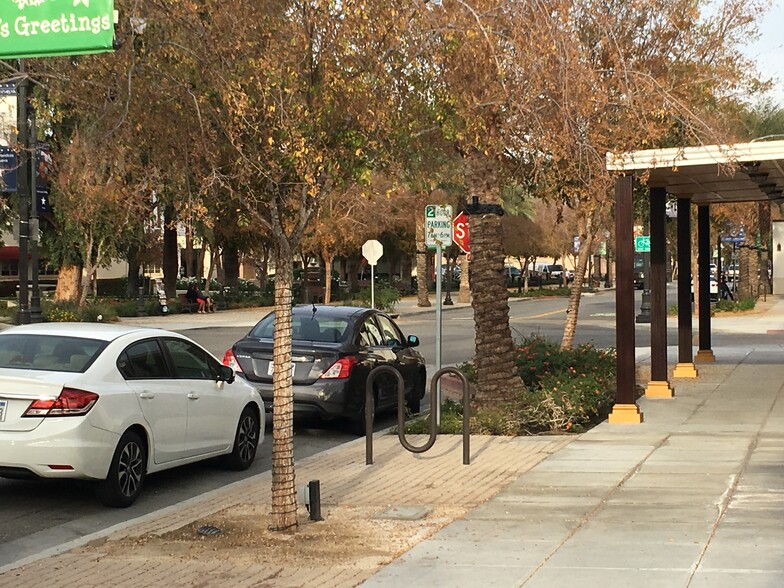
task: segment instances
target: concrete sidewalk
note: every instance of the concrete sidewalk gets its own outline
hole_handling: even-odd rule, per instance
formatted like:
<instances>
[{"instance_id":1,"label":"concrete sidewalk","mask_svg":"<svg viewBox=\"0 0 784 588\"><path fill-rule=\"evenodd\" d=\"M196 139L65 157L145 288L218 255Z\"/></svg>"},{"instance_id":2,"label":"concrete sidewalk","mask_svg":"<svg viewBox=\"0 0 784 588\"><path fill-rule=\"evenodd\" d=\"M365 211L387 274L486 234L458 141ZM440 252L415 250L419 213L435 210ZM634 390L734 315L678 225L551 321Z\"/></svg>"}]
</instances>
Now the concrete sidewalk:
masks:
<instances>
[{"instance_id":1,"label":"concrete sidewalk","mask_svg":"<svg viewBox=\"0 0 784 588\"><path fill-rule=\"evenodd\" d=\"M240 506L269 507L270 473L266 473L118 527L0 571L0 586L369 586L548 587L572 584L602 587L784 587L784 365L782 361L784 304L777 300L763 315L721 323L726 341L750 325L761 334L748 345L714 347L717 363L699 365L699 378L673 380L675 399L638 401L645 420L642 425L600 425L580 436L516 438L472 437L471 465L462 466L460 438L441 437L427 454L407 454L392 435L375 435L375 464L365 465L364 440L357 440L297 463L298 484L319 478L326 521L311 526L330 524L330 510L353 509L369 520L410 507L424 507L425 517L408 524L420 529L419 542L399 556L382 556L363 563L318 567L304 555L300 566L275 566L225 551L222 558L203 561L183 551L180 557L160 559L155 552L135 552L133 546L150 538L178 532L195 522L208 523L213 514Z\"/></svg>"}]
</instances>

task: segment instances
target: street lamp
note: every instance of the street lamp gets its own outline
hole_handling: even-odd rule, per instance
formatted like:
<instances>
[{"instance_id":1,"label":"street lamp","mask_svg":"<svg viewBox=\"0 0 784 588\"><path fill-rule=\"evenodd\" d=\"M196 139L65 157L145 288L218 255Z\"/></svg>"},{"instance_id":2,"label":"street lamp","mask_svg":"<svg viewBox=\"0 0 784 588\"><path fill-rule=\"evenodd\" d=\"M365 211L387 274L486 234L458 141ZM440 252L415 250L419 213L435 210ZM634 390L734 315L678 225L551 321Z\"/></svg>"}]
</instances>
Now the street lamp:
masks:
<instances>
[{"instance_id":1,"label":"street lamp","mask_svg":"<svg viewBox=\"0 0 784 588\"><path fill-rule=\"evenodd\" d=\"M39 250L38 246L39 238L38 204L37 195L37 175L36 171L37 163L37 144L36 115L35 110L30 108L30 119L29 156L31 160L30 170L30 190L32 205L30 211L29 229L28 236L30 241L31 261L31 290L29 323L39 323L43 321L40 303L39 274Z\"/></svg>"},{"instance_id":2,"label":"street lamp","mask_svg":"<svg viewBox=\"0 0 784 588\"><path fill-rule=\"evenodd\" d=\"M445 249L446 253L446 257L447 261L446 266L446 279L447 277L445 298L443 302L444 305L454 305L451 296L452 270L452 264L451 247L448 247Z\"/></svg>"},{"instance_id":3,"label":"street lamp","mask_svg":"<svg viewBox=\"0 0 784 588\"><path fill-rule=\"evenodd\" d=\"M26 74L24 59L18 59L18 68L21 79L18 85L17 96L17 118L19 155L18 188L19 232L18 238L19 248L18 273L19 281L19 298L17 320L18 324L26 324L30 323L28 278L29 272L28 252L29 234L29 215L31 195L29 190L31 185L30 170L30 156L28 152L29 138L28 113L27 107L28 81Z\"/></svg>"}]
</instances>

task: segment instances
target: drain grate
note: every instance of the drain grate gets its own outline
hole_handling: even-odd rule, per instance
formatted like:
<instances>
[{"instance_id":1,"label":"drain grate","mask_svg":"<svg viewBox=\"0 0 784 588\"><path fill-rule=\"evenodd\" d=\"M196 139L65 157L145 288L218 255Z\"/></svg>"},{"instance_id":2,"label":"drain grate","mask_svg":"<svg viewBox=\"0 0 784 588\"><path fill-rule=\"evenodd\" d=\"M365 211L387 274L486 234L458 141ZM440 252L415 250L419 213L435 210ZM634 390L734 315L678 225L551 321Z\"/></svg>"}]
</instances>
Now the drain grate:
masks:
<instances>
[{"instance_id":1,"label":"drain grate","mask_svg":"<svg viewBox=\"0 0 784 588\"><path fill-rule=\"evenodd\" d=\"M212 525L203 525L196 529L198 534L205 536L214 536L222 534L222 530Z\"/></svg>"}]
</instances>

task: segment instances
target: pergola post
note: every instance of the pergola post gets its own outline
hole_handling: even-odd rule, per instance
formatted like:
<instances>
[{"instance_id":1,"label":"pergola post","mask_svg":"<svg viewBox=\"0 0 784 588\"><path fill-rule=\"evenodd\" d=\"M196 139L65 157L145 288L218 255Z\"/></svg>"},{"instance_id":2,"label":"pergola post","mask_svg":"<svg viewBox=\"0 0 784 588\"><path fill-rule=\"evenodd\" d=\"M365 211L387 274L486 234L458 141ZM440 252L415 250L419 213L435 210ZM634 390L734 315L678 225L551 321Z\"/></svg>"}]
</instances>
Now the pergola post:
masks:
<instances>
[{"instance_id":1,"label":"pergola post","mask_svg":"<svg viewBox=\"0 0 784 588\"><path fill-rule=\"evenodd\" d=\"M698 282L699 286L698 307L698 330L699 346L694 362L710 363L715 361L715 357L711 347L710 279L710 261L711 253L709 204L698 206Z\"/></svg>"},{"instance_id":2,"label":"pergola post","mask_svg":"<svg viewBox=\"0 0 784 588\"><path fill-rule=\"evenodd\" d=\"M636 383L634 290L633 275L633 220L632 175L623 175L616 179L615 194L616 198L615 209L616 253L616 332L617 378L615 404L607 421L616 424L640 424L644 418L636 403Z\"/></svg>"},{"instance_id":3,"label":"pergola post","mask_svg":"<svg viewBox=\"0 0 784 588\"><path fill-rule=\"evenodd\" d=\"M692 339L692 312L691 289L691 224L690 197L678 198L677 218L678 270L677 292L678 314L678 361L674 370L673 377L696 378L698 374L693 362Z\"/></svg>"},{"instance_id":4,"label":"pergola post","mask_svg":"<svg viewBox=\"0 0 784 588\"><path fill-rule=\"evenodd\" d=\"M651 379L646 388L645 395L649 398L672 398L675 392L670 386L668 379L667 354L666 261L666 189L662 187L650 187L650 233L651 241L650 264L651 348Z\"/></svg>"}]
</instances>

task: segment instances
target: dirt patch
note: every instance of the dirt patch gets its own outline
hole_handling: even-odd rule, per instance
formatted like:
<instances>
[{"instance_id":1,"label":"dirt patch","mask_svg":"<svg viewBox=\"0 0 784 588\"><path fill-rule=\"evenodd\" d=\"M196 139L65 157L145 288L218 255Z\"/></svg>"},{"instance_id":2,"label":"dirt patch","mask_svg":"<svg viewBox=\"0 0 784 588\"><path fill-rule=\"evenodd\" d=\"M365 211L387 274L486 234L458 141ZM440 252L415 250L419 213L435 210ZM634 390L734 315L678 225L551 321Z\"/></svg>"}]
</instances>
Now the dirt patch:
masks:
<instances>
[{"instance_id":1,"label":"dirt patch","mask_svg":"<svg viewBox=\"0 0 784 588\"><path fill-rule=\"evenodd\" d=\"M379 509L337 507L327 511L322 522L311 521L306 517L300 517L298 529L292 532L277 532L269 530L272 520L267 506L249 505L235 506L162 535L152 534L106 542L98 548L107 556L142 558L152 560L197 560L202 564L209 560L230 560L235 564L251 563L260 564L268 563L283 568L345 567L368 570L368 575L430 536L445 525L464 514L465 509L447 508L434 508L425 519L411 521L373 518ZM203 525L211 525L222 530L220 535L201 536L196 530Z\"/></svg>"}]
</instances>

